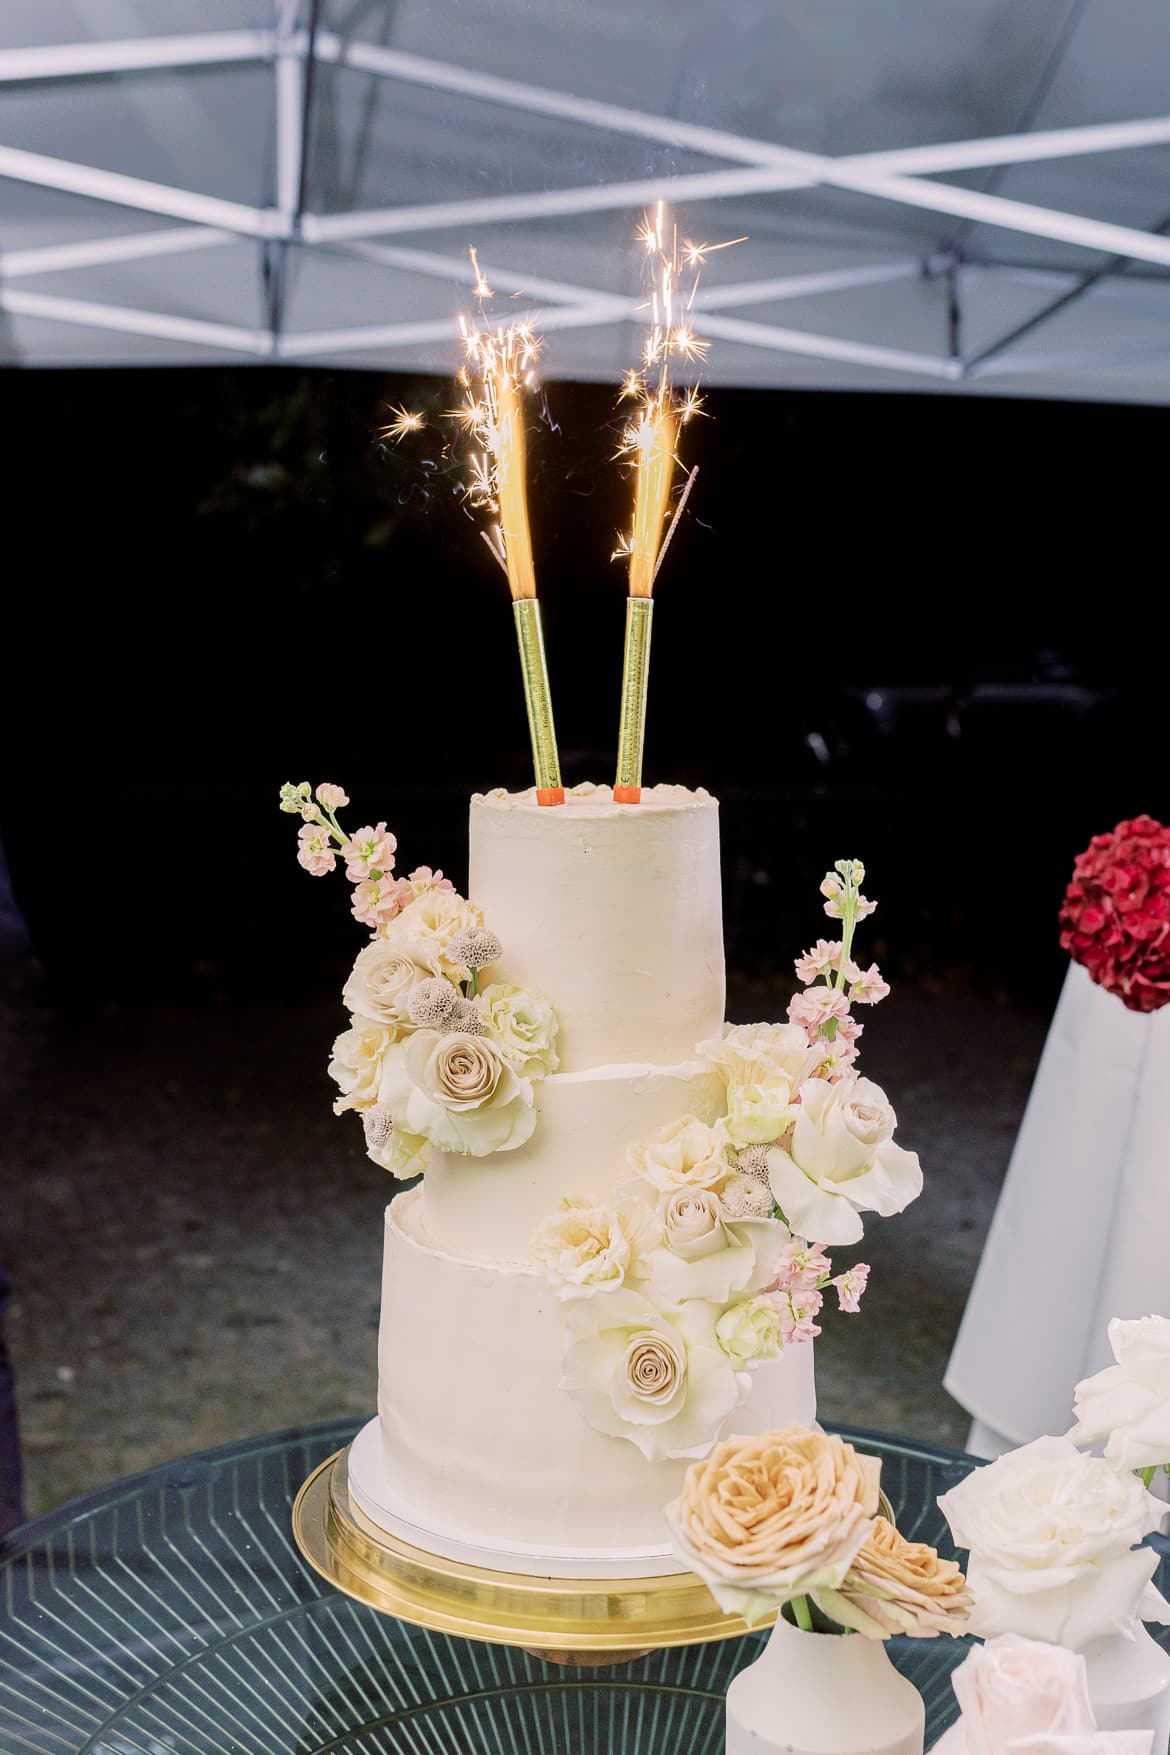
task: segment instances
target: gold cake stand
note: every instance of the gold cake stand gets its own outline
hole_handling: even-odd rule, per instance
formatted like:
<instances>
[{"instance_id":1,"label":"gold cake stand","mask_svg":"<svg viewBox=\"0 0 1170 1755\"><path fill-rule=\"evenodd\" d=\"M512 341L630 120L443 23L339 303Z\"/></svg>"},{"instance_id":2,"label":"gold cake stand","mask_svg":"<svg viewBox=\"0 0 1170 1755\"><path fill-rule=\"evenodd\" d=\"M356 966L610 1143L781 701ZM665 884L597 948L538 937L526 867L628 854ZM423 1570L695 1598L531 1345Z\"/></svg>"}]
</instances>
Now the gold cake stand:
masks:
<instances>
[{"instance_id":1,"label":"gold cake stand","mask_svg":"<svg viewBox=\"0 0 1170 1755\"><path fill-rule=\"evenodd\" d=\"M581 1666L617 1664L661 1647L685 1646L741 1636L749 1631L741 1617L721 1611L704 1584L690 1572L644 1578L571 1580L503 1573L433 1555L403 1542L370 1521L348 1494L347 1451L339 1451L316 1469L300 1489L293 1508L293 1535L304 1558L330 1584L363 1604L400 1620L469 1639L522 1647L545 1660ZM775 1617L767 1615L757 1626L768 1626Z\"/></svg>"}]
</instances>

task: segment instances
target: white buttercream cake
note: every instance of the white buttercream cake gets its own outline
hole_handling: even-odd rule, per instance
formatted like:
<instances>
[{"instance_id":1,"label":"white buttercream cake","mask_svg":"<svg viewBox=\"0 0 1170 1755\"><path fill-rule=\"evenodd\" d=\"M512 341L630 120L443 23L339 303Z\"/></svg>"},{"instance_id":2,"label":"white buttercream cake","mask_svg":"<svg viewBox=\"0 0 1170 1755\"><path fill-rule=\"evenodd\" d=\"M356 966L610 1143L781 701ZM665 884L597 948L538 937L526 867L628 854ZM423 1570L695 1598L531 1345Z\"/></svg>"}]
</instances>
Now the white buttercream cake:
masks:
<instances>
[{"instance_id":1,"label":"white buttercream cake","mask_svg":"<svg viewBox=\"0 0 1170 1755\"><path fill-rule=\"evenodd\" d=\"M570 791L562 807L539 807L533 793L476 795L471 803L469 895L504 946L492 977L548 996L559 1018L559 1068L536 1085L537 1127L525 1144L480 1158L434 1151L423 1183L394 1198L386 1212L377 1420L362 1434L351 1456L351 1489L373 1521L428 1550L510 1571L563 1576L630 1576L676 1571L663 1514L689 1465L687 1455L647 1457L637 1443L594 1428L561 1382L573 1308L558 1296L532 1249L533 1232L569 1198L614 1202L631 1177L630 1150L688 1115L710 1124L723 1112L724 1082L696 1045L722 1035L725 997L717 801L705 792L664 785L645 789L640 806L615 805L609 788L588 786ZM710 1437L758 1431L816 1419L811 1344L755 1365L739 1403Z\"/></svg>"}]
</instances>

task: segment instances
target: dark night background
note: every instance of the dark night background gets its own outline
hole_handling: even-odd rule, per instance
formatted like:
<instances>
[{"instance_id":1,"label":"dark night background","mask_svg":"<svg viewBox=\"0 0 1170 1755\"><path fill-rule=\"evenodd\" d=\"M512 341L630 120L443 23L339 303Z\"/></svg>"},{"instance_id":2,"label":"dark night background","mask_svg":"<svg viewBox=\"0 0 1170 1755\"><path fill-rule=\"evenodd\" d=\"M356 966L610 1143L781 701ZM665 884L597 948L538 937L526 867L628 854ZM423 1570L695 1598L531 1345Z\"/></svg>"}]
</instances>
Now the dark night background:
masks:
<instances>
[{"instance_id":1,"label":"dark night background","mask_svg":"<svg viewBox=\"0 0 1170 1755\"><path fill-rule=\"evenodd\" d=\"M452 393L441 381L259 369L7 374L4 842L16 904L0 893L0 1253L14 1278L10 1322L32 1511L139 1468L236 1437L373 1408L383 1174L363 1156L359 1130L331 1116L326 1052L342 1021L338 990L359 943L342 879L314 883L294 863L297 822L276 810L282 780L343 783L353 825L384 816L399 838L401 866L438 865L465 882L467 794L531 779L508 594L442 462L440 429L389 451L374 437L393 402L442 410ZM928 1175L922 1202L865 1238L874 1273L865 1320L827 1323L816 1366L824 1416L961 1444L968 1420L940 1384L1064 968L1055 917L1075 852L1124 815L1169 810L1161 655L1165 589L1152 476L1167 430L1163 410L950 397L713 391L685 446L702 471L658 587L645 778L706 784L721 797L730 1016L781 1018L792 985L791 958L826 928L815 886L834 858L862 856L881 908L858 947L894 981L894 995L866 1025L863 1068L887 1087ZM625 578L608 557L629 501L617 464L612 387L547 384L549 423L532 434L532 511L565 780L611 778L617 725Z\"/></svg>"},{"instance_id":2,"label":"dark night background","mask_svg":"<svg viewBox=\"0 0 1170 1755\"><path fill-rule=\"evenodd\" d=\"M436 863L464 881L466 794L530 778L522 701L504 585L460 502L439 426L393 450L375 440L390 402L441 410L450 392L442 382L343 372L157 371L8 375L8 779L1 827L17 898L54 991L66 1002L167 996L186 1001L260 991L290 1000L330 990L354 945L340 887L314 886L291 862L295 825L274 808L282 779L340 780L353 796L353 821L388 818L407 864ZM1096 829L1167 802L1161 691L1140 625L1162 586L1151 538L1136 541L1133 498L1166 427L1162 410L931 397L712 391L685 444L702 472L658 589L646 776L706 784L722 798L729 963L746 972L781 966L817 926L811 885L832 858L856 851L868 861L892 971L918 979L961 979L1044 1003L1062 969L1053 919L1072 856ZM608 559L629 495L612 457L616 424L610 386L546 385L550 424L533 435L533 520L565 779L608 778L612 771L623 616L623 570Z\"/></svg>"}]
</instances>

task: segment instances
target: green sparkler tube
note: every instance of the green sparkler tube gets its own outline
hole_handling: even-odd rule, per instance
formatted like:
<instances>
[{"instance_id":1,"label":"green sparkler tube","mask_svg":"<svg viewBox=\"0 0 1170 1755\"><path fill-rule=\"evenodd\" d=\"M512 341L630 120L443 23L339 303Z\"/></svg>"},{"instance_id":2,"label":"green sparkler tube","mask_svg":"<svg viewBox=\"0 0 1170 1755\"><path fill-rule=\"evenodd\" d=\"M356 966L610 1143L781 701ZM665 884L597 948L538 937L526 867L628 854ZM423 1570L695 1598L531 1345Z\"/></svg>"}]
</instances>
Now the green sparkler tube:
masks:
<instances>
[{"instance_id":1,"label":"green sparkler tube","mask_svg":"<svg viewBox=\"0 0 1170 1755\"><path fill-rule=\"evenodd\" d=\"M627 608L617 769L614 787L614 801L626 804L636 804L640 801L653 604L651 597L632 596L627 599Z\"/></svg>"},{"instance_id":2,"label":"green sparkler tube","mask_svg":"<svg viewBox=\"0 0 1170 1755\"><path fill-rule=\"evenodd\" d=\"M564 799L550 693L539 600L533 597L514 599L513 606L535 771L537 803L541 805L563 805Z\"/></svg>"}]
</instances>

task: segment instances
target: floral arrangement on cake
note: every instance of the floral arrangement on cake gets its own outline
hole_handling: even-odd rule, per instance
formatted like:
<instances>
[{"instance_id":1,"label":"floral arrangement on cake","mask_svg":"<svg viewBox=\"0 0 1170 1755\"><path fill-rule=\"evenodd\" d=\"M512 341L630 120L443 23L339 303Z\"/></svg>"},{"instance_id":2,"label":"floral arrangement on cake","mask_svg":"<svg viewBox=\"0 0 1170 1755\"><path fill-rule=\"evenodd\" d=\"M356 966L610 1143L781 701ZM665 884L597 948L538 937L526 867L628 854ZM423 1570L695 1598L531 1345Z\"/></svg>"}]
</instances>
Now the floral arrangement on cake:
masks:
<instances>
[{"instance_id":1,"label":"floral arrangement on cake","mask_svg":"<svg viewBox=\"0 0 1170 1755\"><path fill-rule=\"evenodd\" d=\"M394 877L397 841L383 821L346 832L336 816L350 801L339 785L283 785L279 809L302 817L297 860L313 876L327 875L341 863L352 885L352 915L372 932L371 942L360 951L342 993L350 1023L334 1044L328 1071L341 1090L334 1111L360 1114L369 1157L396 1177L409 1178L425 1171L432 1148L475 1157L518 1148L530 1138L538 1121L533 1085L557 1067L557 1018L547 999L505 982L481 983L483 972L498 961L504 949L476 906L460 895L443 873L422 865L405 876Z\"/></svg>"},{"instance_id":2,"label":"floral arrangement on cake","mask_svg":"<svg viewBox=\"0 0 1170 1755\"><path fill-rule=\"evenodd\" d=\"M751 1437L730 1437L687 1470L680 1495L665 1510L676 1553L708 1586L719 1605L750 1623L786 1606L795 1624L809 1631L860 1633L869 1638L958 1636L966 1627L972 1601L960 1567L926 1544L908 1541L879 1511L880 1460L860 1453L842 1438L795 1426Z\"/></svg>"},{"instance_id":3,"label":"floral arrangement on cake","mask_svg":"<svg viewBox=\"0 0 1170 1755\"><path fill-rule=\"evenodd\" d=\"M1118 996L1129 1009L1149 1013L1170 1002L1170 829L1146 814L1117 824L1111 832L1094 836L1087 849L1077 857L1060 913L1061 946L1088 971L1092 981Z\"/></svg>"},{"instance_id":4,"label":"floral arrangement on cake","mask_svg":"<svg viewBox=\"0 0 1170 1755\"><path fill-rule=\"evenodd\" d=\"M842 1312L857 1313L870 1269L861 1262L836 1275L825 1246L854 1245L864 1237L863 1214L901 1212L921 1192L922 1174L916 1155L893 1143L896 1115L880 1087L855 1072L861 1026L852 1007L877 1003L890 992L875 963L860 969L851 956L856 926L877 906L860 892L865 870L858 860L842 860L823 879L825 913L841 922L841 939L819 942L794 965L803 986L788 1006L788 1023L733 1026L696 1050L721 1076L722 1112L710 1119L686 1115L628 1153L631 1178L607 1203L570 1198L537 1229L530 1248L565 1307L569 1336L561 1383L590 1427L635 1444L649 1460L706 1455L725 1419L747 1398L752 1370L821 1333L817 1320L830 1285Z\"/></svg>"}]
</instances>

